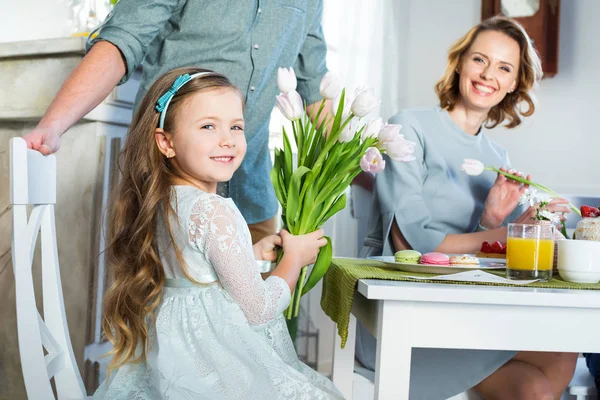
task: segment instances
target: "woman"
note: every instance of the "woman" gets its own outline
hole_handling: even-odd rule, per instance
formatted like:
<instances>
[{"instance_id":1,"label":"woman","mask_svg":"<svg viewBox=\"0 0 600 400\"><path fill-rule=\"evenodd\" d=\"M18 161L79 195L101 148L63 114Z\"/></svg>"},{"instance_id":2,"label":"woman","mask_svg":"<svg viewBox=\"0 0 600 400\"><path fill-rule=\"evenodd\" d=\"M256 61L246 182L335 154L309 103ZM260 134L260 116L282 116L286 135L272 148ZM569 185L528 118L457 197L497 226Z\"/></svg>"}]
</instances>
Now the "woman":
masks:
<instances>
[{"instance_id":1,"label":"woman","mask_svg":"<svg viewBox=\"0 0 600 400\"><path fill-rule=\"evenodd\" d=\"M446 71L435 87L441 106L429 109L405 110L390 119L390 123L400 124L407 139L417 143L415 151L416 162L400 164L387 159L386 170L378 175L370 226L362 256L377 255L393 255L396 250L412 248L422 252L475 253L483 242L505 241L507 233L503 224L508 220L525 223L530 221L536 210L531 207L515 220L511 218L526 187L500 175L494 179L489 173L474 177L460 171L464 158L480 159L485 165L510 166L509 160L505 150L486 136L482 128L493 128L505 122L508 129L520 125L523 116L532 116L535 108L530 90L542 75L540 60L523 28L517 22L501 17L494 17L475 26L450 48ZM414 349L412 361L410 399L445 399L472 387L486 399L558 399L572 378L577 354L556 353L462 350ZM375 368L375 339L360 325L357 343L357 357L366 367ZM548 207L550 211L566 211L566 199L554 199ZM527 107L518 107L526 102Z\"/></svg>"}]
</instances>

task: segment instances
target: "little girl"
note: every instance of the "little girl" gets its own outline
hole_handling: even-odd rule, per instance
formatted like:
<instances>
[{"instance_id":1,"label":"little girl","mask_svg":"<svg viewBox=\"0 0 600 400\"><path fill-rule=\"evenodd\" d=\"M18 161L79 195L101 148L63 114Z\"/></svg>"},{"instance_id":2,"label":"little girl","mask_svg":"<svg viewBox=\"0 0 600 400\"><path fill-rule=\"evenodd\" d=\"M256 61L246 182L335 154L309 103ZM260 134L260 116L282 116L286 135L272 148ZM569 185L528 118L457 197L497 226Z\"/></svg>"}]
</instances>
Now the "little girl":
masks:
<instances>
[{"instance_id":1,"label":"little girl","mask_svg":"<svg viewBox=\"0 0 600 400\"><path fill-rule=\"evenodd\" d=\"M265 238L253 246L245 220L232 201L215 194L217 182L228 181L241 163L246 151L242 94L225 76L196 68L183 68L166 73L156 81L145 96L134 118L121 159L122 176L110 214L108 230L110 245L106 252L115 281L105 295L103 330L114 347L109 377L99 388L93 398L112 399L337 399L342 397L330 381L299 362L281 312L287 307L301 267L314 261L320 247L326 244L321 230L303 236L294 236L285 231ZM262 281L255 259L275 260L277 244L284 248L284 257L269 278Z\"/></svg>"}]
</instances>

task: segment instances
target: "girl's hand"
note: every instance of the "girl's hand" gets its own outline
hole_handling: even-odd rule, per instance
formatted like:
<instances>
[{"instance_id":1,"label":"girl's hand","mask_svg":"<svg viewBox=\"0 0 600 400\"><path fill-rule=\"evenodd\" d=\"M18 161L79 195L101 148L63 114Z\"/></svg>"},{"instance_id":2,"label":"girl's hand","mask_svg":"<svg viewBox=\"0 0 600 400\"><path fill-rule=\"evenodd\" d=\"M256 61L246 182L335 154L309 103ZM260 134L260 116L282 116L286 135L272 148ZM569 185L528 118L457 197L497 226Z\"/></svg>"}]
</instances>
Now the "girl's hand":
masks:
<instances>
[{"instance_id":1,"label":"girl's hand","mask_svg":"<svg viewBox=\"0 0 600 400\"><path fill-rule=\"evenodd\" d=\"M481 219L481 225L486 228L491 229L500 227L505 218L513 211L518 204L521 197L529 185L522 185L521 183L508 178L499 173L495 182L488 194L484 207ZM506 172L523 177L524 174L511 169ZM527 175L526 179L531 180L531 176ZM506 171L503 167L501 171Z\"/></svg>"},{"instance_id":2,"label":"girl's hand","mask_svg":"<svg viewBox=\"0 0 600 400\"><path fill-rule=\"evenodd\" d=\"M276 234L265 237L253 245L253 250L255 259L262 260L271 261L273 262L277 260L277 253L278 255L277 247L282 245L282 237Z\"/></svg>"},{"instance_id":3,"label":"girl's hand","mask_svg":"<svg viewBox=\"0 0 600 400\"><path fill-rule=\"evenodd\" d=\"M297 261L300 268L315 262L320 248L327 244L327 240L323 237L324 233L323 229L318 230L308 234L295 236L291 234L286 230L282 230L280 233L282 241L283 241L284 257L289 257L292 259Z\"/></svg>"}]
</instances>

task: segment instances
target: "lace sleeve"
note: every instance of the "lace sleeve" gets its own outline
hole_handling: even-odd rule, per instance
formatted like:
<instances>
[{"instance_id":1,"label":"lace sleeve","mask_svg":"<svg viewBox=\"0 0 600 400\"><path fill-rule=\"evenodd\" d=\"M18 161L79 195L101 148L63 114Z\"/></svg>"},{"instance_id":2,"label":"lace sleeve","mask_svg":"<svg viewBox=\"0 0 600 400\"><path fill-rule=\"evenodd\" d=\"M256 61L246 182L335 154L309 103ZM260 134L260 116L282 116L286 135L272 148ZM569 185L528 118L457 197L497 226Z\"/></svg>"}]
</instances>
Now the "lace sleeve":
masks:
<instances>
[{"instance_id":1,"label":"lace sleeve","mask_svg":"<svg viewBox=\"0 0 600 400\"><path fill-rule=\"evenodd\" d=\"M226 199L216 196L203 196L197 200L192 208L189 220L189 235L190 243L199 251L203 253L207 261L213 266L224 288L240 306L252 326L267 322L283 312L289 304L291 295L287 283L281 278L273 276L263 281L257 269L246 224L241 215Z\"/></svg>"}]
</instances>

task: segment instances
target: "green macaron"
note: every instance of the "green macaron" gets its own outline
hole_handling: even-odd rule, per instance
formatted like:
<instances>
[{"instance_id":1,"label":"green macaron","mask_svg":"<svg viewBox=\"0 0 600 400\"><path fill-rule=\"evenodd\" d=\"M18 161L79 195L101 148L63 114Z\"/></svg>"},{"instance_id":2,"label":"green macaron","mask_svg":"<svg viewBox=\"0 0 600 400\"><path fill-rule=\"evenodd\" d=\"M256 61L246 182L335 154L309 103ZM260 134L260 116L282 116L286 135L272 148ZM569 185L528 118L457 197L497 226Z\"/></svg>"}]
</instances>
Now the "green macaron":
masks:
<instances>
[{"instance_id":1,"label":"green macaron","mask_svg":"<svg viewBox=\"0 0 600 400\"><path fill-rule=\"evenodd\" d=\"M396 262L414 264L418 264L421 256L421 253L417 251L413 250L403 250L396 252L394 256Z\"/></svg>"}]
</instances>

